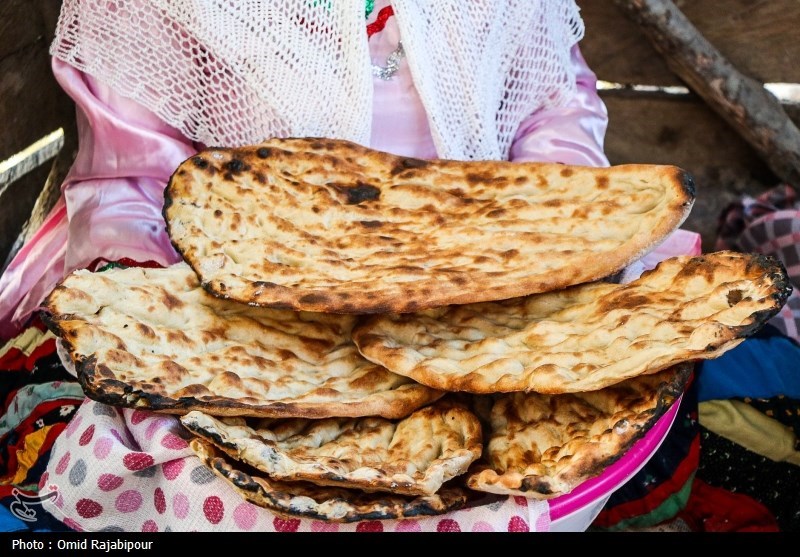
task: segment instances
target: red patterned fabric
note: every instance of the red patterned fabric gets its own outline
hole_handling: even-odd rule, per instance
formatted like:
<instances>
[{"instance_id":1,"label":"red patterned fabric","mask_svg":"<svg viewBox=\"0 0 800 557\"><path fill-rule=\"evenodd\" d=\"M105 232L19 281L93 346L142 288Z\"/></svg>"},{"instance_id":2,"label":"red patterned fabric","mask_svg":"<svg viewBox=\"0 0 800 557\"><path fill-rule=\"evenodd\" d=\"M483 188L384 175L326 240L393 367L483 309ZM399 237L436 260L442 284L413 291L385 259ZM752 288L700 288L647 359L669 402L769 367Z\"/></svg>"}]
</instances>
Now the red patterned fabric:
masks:
<instances>
[{"instance_id":1,"label":"red patterned fabric","mask_svg":"<svg viewBox=\"0 0 800 557\"><path fill-rule=\"evenodd\" d=\"M692 531L699 532L779 532L779 527L775 518L766 507L751 497L712 486L696 478L686 508L678 515Z\"/></svg>"}]
</instances>

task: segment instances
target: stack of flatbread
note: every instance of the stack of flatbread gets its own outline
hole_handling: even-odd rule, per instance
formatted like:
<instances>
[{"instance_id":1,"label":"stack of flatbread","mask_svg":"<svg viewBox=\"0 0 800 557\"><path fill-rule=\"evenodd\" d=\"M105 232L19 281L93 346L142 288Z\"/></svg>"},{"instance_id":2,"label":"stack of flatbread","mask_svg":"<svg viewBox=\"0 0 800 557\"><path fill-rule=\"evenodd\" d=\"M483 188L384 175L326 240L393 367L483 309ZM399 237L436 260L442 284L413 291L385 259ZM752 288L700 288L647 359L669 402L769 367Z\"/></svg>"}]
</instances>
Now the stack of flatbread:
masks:
<instances>
[{"instance_id":1,"label":"stack of flatbread","mask_svg":"<svg viewBox=\"0 0 800 557\"><path fill-rule=\"evenodd\" d=\"M511 494L546 500L569 492L616 461L659 420L683 392L695 360L719 356L754 332L781 308L791 289L784 269L773 258L729 252L669 259L628 285L605 281L659 243L685 220L695 193L688 174L672 166L630 165L599 169L534 163L427 161L392 156L343 141L323 139L286 139L238 149L209 149L187 160L175 172L165 193L164 214L170 236L185 262L161 270L137 268L73 272L49 295L47 321L68 352L88 396L106 403L180 415L197 456L247 499L278 514L337 521L418 517L446 512Z\"/></svg>"}]
</instances>

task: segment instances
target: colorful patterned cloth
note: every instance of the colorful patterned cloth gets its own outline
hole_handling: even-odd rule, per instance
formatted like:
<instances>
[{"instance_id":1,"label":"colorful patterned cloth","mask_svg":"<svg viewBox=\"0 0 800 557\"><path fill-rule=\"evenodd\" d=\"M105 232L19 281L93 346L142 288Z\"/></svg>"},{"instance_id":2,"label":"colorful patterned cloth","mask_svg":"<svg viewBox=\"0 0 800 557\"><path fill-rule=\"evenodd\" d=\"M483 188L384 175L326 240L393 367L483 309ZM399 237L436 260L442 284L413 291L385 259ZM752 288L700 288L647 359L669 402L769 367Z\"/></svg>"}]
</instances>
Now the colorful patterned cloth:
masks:
<instances>
[{"instance_id":1,"label":"colorful patterned cloth","mask_svg":"<svg viewBox=\"0 0 800 557\"><path fill-rule=\"evenodd\" d=\"M31 530L58 530L64 527L42 510L38 483L49 458L51 447L84 398L81 388L64 369L56 353L55 337L37 320L32 326L0 348L0 509L0 526L4 531Z\"/></svg>"},{"instance_id":2,"label":"colorful patterned cloth","mask_svg":"<svg viewBox=\"0 0 800 557\"><path fill-rule=\"evenodd\" d=\"M783 310L769 322L791 338L800 341L800 201L796 189L783 183L754 198L746 195L740 200L728 206L721 214L717 232L716 250L731 249L738 251L766 254L775 256L783 263L795 288Z\"/></svg>"}]
</instances>

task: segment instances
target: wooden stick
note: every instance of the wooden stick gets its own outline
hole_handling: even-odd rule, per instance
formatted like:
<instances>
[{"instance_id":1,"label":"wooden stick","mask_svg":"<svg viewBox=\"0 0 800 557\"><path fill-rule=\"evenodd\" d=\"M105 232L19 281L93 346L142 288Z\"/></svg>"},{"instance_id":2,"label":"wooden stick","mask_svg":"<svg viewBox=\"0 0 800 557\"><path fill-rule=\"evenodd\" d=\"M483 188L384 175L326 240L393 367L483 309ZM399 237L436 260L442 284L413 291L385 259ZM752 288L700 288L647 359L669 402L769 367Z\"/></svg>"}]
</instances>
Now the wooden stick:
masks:
<instances>
[{"instance_id":1,"label":"wooden stick","mask_svg":"<svg viewBox=\"0 0 800 557\"><path fill-rule=\"evenodd\" d=\"M800 185L800 131L790 119L777 99L757 81L741 73L701 34L671 0L614 0L615 4L631 19L636 22L673 71L716 112L726 120L757 152L777 177L793 185Z\"/></svg>"}]
</instances>

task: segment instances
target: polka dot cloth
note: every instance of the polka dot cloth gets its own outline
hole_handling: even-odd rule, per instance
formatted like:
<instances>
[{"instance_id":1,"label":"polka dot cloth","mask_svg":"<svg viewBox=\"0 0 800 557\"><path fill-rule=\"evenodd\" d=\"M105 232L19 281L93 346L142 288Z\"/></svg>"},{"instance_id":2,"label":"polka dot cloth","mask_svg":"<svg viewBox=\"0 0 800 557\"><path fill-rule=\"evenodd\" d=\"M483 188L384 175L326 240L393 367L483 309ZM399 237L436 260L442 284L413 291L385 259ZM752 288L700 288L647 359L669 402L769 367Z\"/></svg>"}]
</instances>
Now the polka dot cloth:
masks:
<instances>
[{"instance_id":1,"label":"polka dot cloth","mask_svg":"<svg viewBox=\"0 0 800 557\"><path fill-rule=\"evenodd\" d=\"M219 478L194 455L187 443L187 434L175 417L156 414L140 410L118 409L86 399L54 446L47 470L42 477L42 489L58 489L58 497L45 501L45 509L74 529L85 531L240 531L327 532L335 531L378 532L385 531L416 532L506 531L511 532L548 531L550 524L549 507L546 502L529 500L523 497L512 497L484 506L452 512L440 516L406 520L369 521L347 524L330 523L317 520L279 517L264 509L248 503L223 480Z\"/></svg>"}]
</instances>

